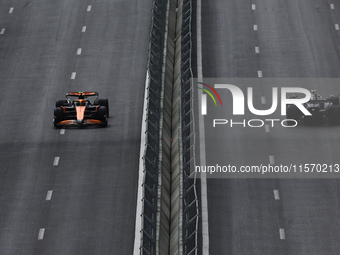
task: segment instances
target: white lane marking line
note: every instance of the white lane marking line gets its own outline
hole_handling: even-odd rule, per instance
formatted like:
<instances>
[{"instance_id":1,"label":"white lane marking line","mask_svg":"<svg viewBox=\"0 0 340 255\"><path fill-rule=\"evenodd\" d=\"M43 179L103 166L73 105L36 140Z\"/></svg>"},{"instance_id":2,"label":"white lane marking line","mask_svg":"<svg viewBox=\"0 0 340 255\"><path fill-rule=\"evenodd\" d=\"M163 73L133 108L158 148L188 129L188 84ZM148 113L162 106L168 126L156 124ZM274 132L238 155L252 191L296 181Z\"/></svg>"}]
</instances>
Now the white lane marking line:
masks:
<instances>
[{"instance_id":1,"label":"white lane marking line","mask_svg":"<svg viewBox=\"0 0 340 255\"><path fill-rule=\"evenodd\" d=\"M266 104L266 99L263 95L261 98L261 102L262 104Z\"/></svg>"},{"instance_id":2,"label":"white lane marking line","mask_svg":"<svg viewBox=\"0 0 340 255\"><path fill-rule=\"evenodd\" d=\"M200 181L201 181L201 206L202 238L202 255L209 255L209 228L208 213L207 182L206 173L202 173ZM196 29L197 65L197 74L198 82L203 82L202 59L202 33L201 24L202 2L201 0L197 0L196 9ZM205 135L204 115L199 114L199 120L198 118L199 126L200 152L200 165L206 165ZM199 99L204 91L200 90L199 89Z\"/></svg>"},{"instance_id":3,"label":"white lane marking line","mask_svg":"<svg viewBox=\"0 0 340 255\"><path fill-rule=\"evenodd\" d=\"M334 4L330 4L330 8L332 9L336 9L334 7Z\"/></svg>"},{"instance_id":4,"label":"white lane marking line","mask_svg":"<svg viewBox=\"0 0 340 255\"><path fill-rule=\"evenodd\" d=\"M274 194L275 201L276 200L280 200L279 190L273 190Z\"/></svg>"},{"instance_id":5,"label":"white lane marking line","mask_svg":"<svg viewBox=\"0 0 340 255\"><path fill-rule=\"evenodd\" d=\"M12 7L9 9L9 13L13 13L14 9L14 7Z\"/></svg>"},{"instance_id":6,"label":"white lane marking line","mask_svg":"<svg viewBox=\"0 0 340 255\"><path fill-rule=\"evenodd\" d=\"M258 70L258 77L261 78L262 78L262 71L260 70Z\"/></svg>"},{"instance_id":7,"label":"white lane marking line","mask_svg":"<svg viewBox=\"0 0 340 255\"><path fill-rule=\"evenodd\" d=\"M266 124L265 126L265 130L268 134L270 132L270 128L268 124Z\"/></svg>"},{"instance_id":8,"label":"white lane marking line","mask_svg":"<svg viewBox=\"0 0 340 255\"><path fill-rule=\"evenodd\" d=\"M81 31L84 32L86 32L86 26L83 26Z\"/></svg>"},{"instance_id":9,"label":"white lane marking line","mask_svg":"<svg viewBox=\"0 0 340 255\"><path fill-rule=\"evenodd\" d=\"M52 190L48 190L47 192L46 199L47 201L51 200L53 191Z\"/></svg>"},{"instance_id":10,"label":"white lane marking line","mask_svg":"<svg viewBox=\"0 0 340 255\"><path fill-rule=\"evenodd\" d=\"M141 215L142 217L142 211L143 203L142 201L143 195L144 167L144 163L143 159L145 150L145 145L147 144L146 129L146 125L142 124L141 126L141 141L140 146L139 169L138 186L137 199L136 208L135 231L135 235L134 244L133 255L140 255L141 240L142 220ZM146 123L146 116L148 105L147 99L149 96L149 91L148 87L149 81L149 72L147 69L146 76L145 87L144 100L142 120L142 123Z\"/></svg>"},{"instance_id":11,"label":"white lane marking line","mask_svg":"<svg viewBox=\"0 0 340 255\"><path fill-rule=\"evenodd\" d=\"M260 50L258 46L256 47L255 48L255 53L260 53Z\"/></svg>"},{"instance_id":12,"label":"white lane marking line","mask_svg":"<svg viewBox=\"0 0 340 255\"><path fill-rule=\"evenodd\" d=\"M38 236L38 240L42 240L44 238L45 228L40 228Z\"/></svg>"},{"instance_id":13,"label":"white lane marking line","mask_svg":"<svg viewBox=\"0 0 340 255\"><path fill-rule=\"evenodd\" d=\"M253 27L254 31L257 31L258 29L258 25L255 24Z\"/></svg>"},{"instance_id":14,"label":"white lane marking line","mask_svg":"<svg viewBox=\"0 0 340 255\"><path fill-rule=\"evenodd\" d=\"M61 135L64 135L65 133L65 129L61 129L60 132Z\"/></svg>"},{"instance_id":15,"label":"white lane marking line","mask_svg":"<svg viewBox=\"0 0 340 255\"><path fill-rule=\"evenodd\" d=\"M285 240L285 232L284 228L280 228L279 231L280 238L281 240Z\"/></svg>"},{"instance_id":16,"label":"white lane marking line","mask_svg":"<svg viewBox=\"0 0 340 255\"><path fill-rule=\"evenodd\" d=\"M57 166L59 163L59 161L60 157L55 157L54 159L53 166Z\"/></svg>"},{"instance_id":17,"label":"white lane marking line","mask_svg":"<svg viewBox=\"0 0 340 255\"><path fill-rule=\"evenodd\" d=\"M339 24L335 24L335 29L338 30L339 30Z\"/></svg>"},{"instance_id":18,"label":"white lane marking line","mask_svg":"<svg viewBox=\"0 0 340 255\"><path fill-rule=\"evenodd\" d=\"M92 6L90 5L87 7L87 11L90 12L92 8Z\"/></svg>"},{"instance_id":19,"label":"white lane marking line","mask_svg":"<svg viewBox=\"0 0 340 255\"><path fill-rule=\"evenodd\" d=\"M256 5L254 4L252 4L252 10L256 10Z\"/></svg>"},{"instance_id":20,"label":"white lane marking line","mask_svg":"<svg viewBox=\"0 0 340 255\"><path fill-rule=\"evenodd\" d=\"M4 34L6 29L4 28L2 28L0 32L0 34Z\"/></svg>"},{"instance_id":21,"label":"white lane marking line","mask_svg":"<svg viewBox=\"0 0 340 255\"><path fill-rule=\"evenodd\" d=\"M82 51L82 48L78 48L77 51L77 55L81 55Z\"/></svg>"},{"instance_id":22,"label":"white lane marking line","mask_svg":"<svg viewBox=\"0 0 340 255\"><path fill-rule=\"evenodd\" d=\"M274 165L275 164L275 160L273 155L270 155L269 157L269 161L271 165Z\"/></svg>"},{"instance_id":23,"label":"white lane marking line","mask_svg":"<svg viewBox=\"0 0 340 255\"><path fill-rule=\"evenodd\" d=\"M71 77L71 79L75 79L76 77L76 72L72 72Z\"/></svg>"}]
</instances>

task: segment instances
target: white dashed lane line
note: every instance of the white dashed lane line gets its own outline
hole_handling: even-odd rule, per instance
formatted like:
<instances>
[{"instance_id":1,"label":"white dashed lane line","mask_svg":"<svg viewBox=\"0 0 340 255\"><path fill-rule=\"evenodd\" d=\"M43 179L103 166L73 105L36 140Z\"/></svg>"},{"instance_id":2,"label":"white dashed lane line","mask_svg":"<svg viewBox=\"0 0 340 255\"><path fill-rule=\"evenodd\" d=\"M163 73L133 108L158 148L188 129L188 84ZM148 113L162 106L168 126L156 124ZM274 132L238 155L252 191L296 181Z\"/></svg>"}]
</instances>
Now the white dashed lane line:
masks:
<instances>
[{"instance_id":1,"label":"white dashed lane line","mask_svg":"<svg viewBox=\"0 0 340 255\"><path fill-rule=\"evenodd\" d=\"M46 199L47 201L51 200L53 192L54 191L50 190L48 192L47 190Z\"/></svg>"},{"instance_id":2,"label":"white dashed lane line","mask_svg":"<svg viewBox=\"0 0 340 255\"><path fill-rule=\"evenodd\" d=\"M334 4L330 4L330 8L332 9L336 9L334 7Z\"/></svg>"},{"instance_id":3,"label":"white dashed lane line","mask_svg":"<svg viewBox=\"0 0 340 255\"><path fill-rule=\"evenodd\" d=\"M87 11L90 12L92 8L92 6L90 5L87 7Z\"/></svg>"},{"instance_id":4,"label":"white dashed lane line","mask_svg":"<svg viewBox=\"0 0 340 255\"><path fill-rule=\"evenodd\" d=\"M256 5L254 4L252 4L252 10L256 10Z\"/></svg>"},{"instance_id":5,"label":"white dashed lane line","mask_svg":"<svg viewBox=\"0 0 340 255\"><path fill-rule=\"evenodd\" d=\"M263 95L261 98L261 102L262 104L266 104L266 99Z\"/></svg>"},{"instance_id":6,"label":"white dashed lane line","mask_svg":"<svg viewBox=\"0 0 340 255\"><path fill-rule=\"evenodd\" d=\"M338 30L339 30L339 24L335 24L335 29Z\"/></svg>"},{"instance_id":7,"label":"white dashed lane line","mask_svg":"<svg viewBox=\"0 0 340 255\"><path fill-rule=\"evenodd\" d=\"M6 29L4 28L2 28L0 32L0 34L4 34Z\"/></svg>"},{"instance_id":8,"label":"white dashed lane line","mask_svg":"<svg viewBox=\"0 0 340 255\"><path fill-rule=\"evenodd\" d=\"M279 231L280 238L281 240L285 240L285 232L284 228L280 228Z\"/></svg>"},{"instance_id":9,"label":"white dashed lane line","mask_svg":"<svg viewBox=\"0 0 340 255\"><path fill-rule=\"evenodd\" d=\"M64 135L65 133L65 129L61 129L60 132L61 135Z\"/></svg>"},{"instance_id":10,"label":"white dashed lane line","mask_svg":"<svg viewBox=\"0 0 340 255\"><path fill-rule=\"evenodd\" d=\"M54 159L53 166L57 166L59 163L60 157L55 157Z\"/></svg>"},{"instance_id":11,"label":"white dashed lane line","mask_svg":"<svg viewBox=\"0 0 340 255\"><path fill-rule=\"evenodd\" d=\"M82 48L78 48L77 51L77 55L81 55L82 51Z\"/></svg>"},{"instance_id":12,"label":"white dashed lane line","mask_svg":"<svg viewBox=\"0 0 340 255\"><path fill-rule=\"evenodd\" d=\"M273 190L274 194L274 199L276 200L280 200L279 190Z\"/></svg>"},{"instance_id":13,"label":"white dashed lane line","mask_svg":"<svg viewBox=\"0 0 340 255\"><path fill-rule=\"evenodd\" d=\"M12 6L9 10L10 15L12 12L13 14L14 9Z\"/></svg>"},{"instance_id":14,"label":"white dashed lane line","mask_svg":"<svg viewBox=\"0 0 340 255\"><path fill-rule=\"evenodd\" d=\"M75 79L76 77L76 72L72 72L71 77L71 79Z\"/></svg>"},{"instance_id":15,"label":"white dashed lane line","mask_svg":"<svg viewBox=\"0 0 340 255\"><path fill-rule=\"evenodd\" d=\"M44 238L45 228L40 228L38 235L38 240L42 240Z\"/></svg>"},{"instance_id":16,"label":"white dashed lane line","mask_svg":"<svg viewBox=\"0 0 340 255\"><path fill-rule=\"evenodd\" d=\"M260 70L258 70L258 77L261 78L262 78L262 71Z\"/></svg>"},{"instance_id":17,"label":"white dashed lane line","mask_svg":"<svg viewBox=\"0 0 340 255\"><path fill-rule=\"evenodd\" d=\"M84 26L83 25L81 32L86 32L86 28L88 27Z\"/></svg>"},{"instance_id":18,"label":"white dashed lane line","mask_svg":"<svg viewBox=\"0 0 340 255\"><path fill-rule=\"evenodd\" d=\"M269 158L269 162L272 166L273 165L275 164L275 160L273 155L270 155Z\"/></svg>"},{"instance_id":19,"label":"white dashed lane line","mask_svg":"<svg viewBox=\"0 0 340 255\"><path fill-rule=\"evenodd\" d=\"M258 25L255 24L253 27L254 31L257 31L258 29Z\"/></svg>"},{"instance_id":20,"label":"white dashed lane line","mask_svg":"<svg viewBox=\"0 0 340 255\"><path fill-rule=\"evenodd\" d=\"M258 46L256 46L255 49L255 53L260 53L260 50Z\"/></svg>"}]
</instances>

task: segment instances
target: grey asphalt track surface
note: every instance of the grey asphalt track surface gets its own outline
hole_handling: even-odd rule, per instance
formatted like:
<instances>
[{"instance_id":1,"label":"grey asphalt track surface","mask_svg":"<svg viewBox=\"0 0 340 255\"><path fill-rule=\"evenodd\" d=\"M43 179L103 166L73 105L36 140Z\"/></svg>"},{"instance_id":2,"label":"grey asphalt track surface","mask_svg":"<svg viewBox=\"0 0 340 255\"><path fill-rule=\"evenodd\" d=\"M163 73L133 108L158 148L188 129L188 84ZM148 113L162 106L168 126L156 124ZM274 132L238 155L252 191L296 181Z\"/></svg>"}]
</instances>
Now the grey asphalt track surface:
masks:
<instances>
[{"instance_id":1,"label":"grey asphalt track surface","mask_svg":"<svg viewBox=\"0 0 340 255\"><path fill-rule=\"evenodd\" d=\"M0 5L0 171L0 254L59 254L131 254L133 249L141 122L146 70L152 1L71 0L51 1L13 1L3 0ZM67 91L92 91L98 91L102 98L108 98L110 103L110 115L108 128L77 128L55 129L52 122L55 100L64 98ZM75 71L75 79L70 78Z\"/></svg>"},{"instance_id":2,"label":"grey asphalt track surface","mask_svg":"<svg viewBox=\"0 0 340 255\"><path fill-rule=\"evenodd\" d=\"M202 28L203 74L204 78L251 78L258 79L258 70L262 71L263 78L340 78L340 73L340 33L335 24L340 24L340 1L301 0L275 1L271 0L259 1L218 1L202 1ZM227 254L281 254L298 255L340 254L340 223L339 219L340 179L208 179L209 238L211 255ZM207 165L240 164L246 165L269 164L269 155L275 156L275 164L339 163L339 135L340 127L321 126L311 127L300 126L293 129L278 127L266 132L264 128L222 127L212 128L212 119L218 116L230 119L234 116L223 107L216 107L208 102L208 114L205 118L206 154ZM319 84L316 88L322 95L340 94L340 87L336 85L326 86ZM256 87L258 95L270 96L270 92L263 87ZM224 104L232 106L227 99L227 94L222 91L221 96ZM244 118L250 119L255 117L247 112ZM259 47L259 53L255 52L255 47ZM256 10L251 10L254 3ZM254 32L254 25L259 27ZM265 109L270 108L268 102ZM279 194L278 200L275 194Z\"/></svg>"}]
</instances>

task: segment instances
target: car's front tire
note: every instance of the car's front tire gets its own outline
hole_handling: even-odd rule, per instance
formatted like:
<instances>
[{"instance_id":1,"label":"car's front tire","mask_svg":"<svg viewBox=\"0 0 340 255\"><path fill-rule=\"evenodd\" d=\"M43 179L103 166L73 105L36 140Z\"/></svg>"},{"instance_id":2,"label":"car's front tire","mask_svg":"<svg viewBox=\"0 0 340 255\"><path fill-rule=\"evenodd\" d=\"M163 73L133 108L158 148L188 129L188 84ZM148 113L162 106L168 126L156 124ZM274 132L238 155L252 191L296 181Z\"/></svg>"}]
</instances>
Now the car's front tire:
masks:
<instances>
[{"instance_id":1,"label":"car's front tire","mask_svg":"<svg viewBox=\"0 0 340 255\"><path fill-rule=\"evenodd\" d=\"M97 99L94 103L99 105L101 106L105 106L107 110L107 117L109 117L109 103L108 99Z\"/></svg>"},{"instance_id":2,"label":"car's front tire","mask_svg":"<svg viewBox=\"0 0 340 255\"><path fill-rule=\"evenodd\" d=\"M100 106L97 111L97 114L98 118L101 122L101 126L106 127L108 123L107 116L108 118L108 114L107 109L105 106Z\"/></svg>"}]
</instances>

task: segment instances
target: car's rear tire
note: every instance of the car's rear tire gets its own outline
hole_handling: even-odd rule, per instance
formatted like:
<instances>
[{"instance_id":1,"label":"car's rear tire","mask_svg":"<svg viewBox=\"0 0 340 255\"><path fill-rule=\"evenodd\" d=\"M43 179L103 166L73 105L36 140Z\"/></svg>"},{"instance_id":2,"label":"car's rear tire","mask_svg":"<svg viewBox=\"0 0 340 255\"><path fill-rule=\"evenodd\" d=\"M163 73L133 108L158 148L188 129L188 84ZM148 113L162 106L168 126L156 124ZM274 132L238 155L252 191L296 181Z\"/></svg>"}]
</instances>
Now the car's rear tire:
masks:
<instances>
[{"instance_id":1,"label":"car's rear tire","mask_svg":"<svg viewBox=\"0 0 340 255\"><path fill-rule=\"evenodd\" d=\"M287 123L289 125L294 125L299 121L301 114L301 112L296 105L288 105L286 111L286 113L287 119L291 119L292 120L288 120ZM296 121L291 121L294 120Z\"/></svg>"},{"instance_id":2,"label":"car's rear tire","mask_svg":"<svg viewBox=\"0 0 340 255\"><path fill-rule=\"evenodd\" d=\"M107 110L107 117L109 117L109 103L108 99L98 99L93 103L98 104L101 106L105 106Z\"/></svg>"},{"instance_id":3,"label":"car's rear tire","mask_svg":"<svg viewBox=\"0 0 340 255\"><path fill-rule=\"evenodd\" d=\"M97 114L98 118L101 122L101 126L106 127L108 123L107 116L107 108L104 106L100 106L97 111Z\"/></svg>"},{"instance_id":4,"label":"car's rear tire","mask_svg":"<svg viewBox=\"0 0 340 255\"><path fill-rule=\"evenodd\" d=\"M338 105L332 105L329 109L328 114L329 124L334 125L340 124L340 106Z\"/></svg>"},{"instance_id":5,"label":"car's rear tire","mask_svg":"<svg viewBox=\"0 0 340 255\"><path fill-rule=\"evenodd\" d=\"M58 125L64 118L64 113L62 108L58 107L54 109L54 126L57 127L58 127Z\"/></svg>"},{"instance_id":6,"label":"car's rear tire","mask_svg":"<svg viewBox=\"0 0 340 255\"><path fill-rule=\"evenodd\" d=\"M57 100L56 103L56 107L60 107L63 106L68 105L68 104L67 100Z\"/></svg>"}]
</instances>

